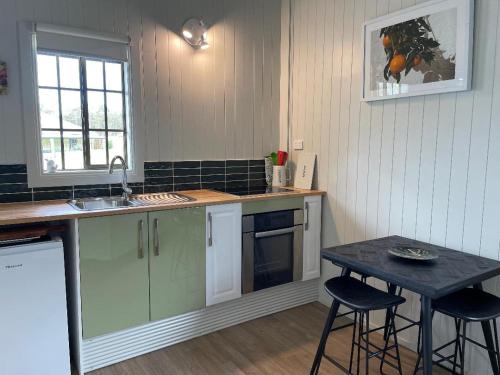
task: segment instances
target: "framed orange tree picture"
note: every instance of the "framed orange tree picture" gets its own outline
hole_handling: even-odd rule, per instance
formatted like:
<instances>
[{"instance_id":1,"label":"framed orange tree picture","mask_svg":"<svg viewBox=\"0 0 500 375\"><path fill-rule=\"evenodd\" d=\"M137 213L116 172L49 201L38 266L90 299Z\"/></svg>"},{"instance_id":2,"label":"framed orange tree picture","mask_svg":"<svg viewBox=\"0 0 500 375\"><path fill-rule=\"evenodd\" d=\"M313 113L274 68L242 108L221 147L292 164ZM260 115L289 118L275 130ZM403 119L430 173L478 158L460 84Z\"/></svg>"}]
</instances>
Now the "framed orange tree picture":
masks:
<instances>
[{"instance_id":1,"label":"framed orange tree picture","mask_svg":"<svg viewBox=\"0 0 500 375\"><path fill-rule=\"evenodd\" d=\"M469 90L471 85L474 0L436 0L422 4L366 22L363 26L364 46L362 100L369 101L401 97Z\"/></svg>"}]
</instances>

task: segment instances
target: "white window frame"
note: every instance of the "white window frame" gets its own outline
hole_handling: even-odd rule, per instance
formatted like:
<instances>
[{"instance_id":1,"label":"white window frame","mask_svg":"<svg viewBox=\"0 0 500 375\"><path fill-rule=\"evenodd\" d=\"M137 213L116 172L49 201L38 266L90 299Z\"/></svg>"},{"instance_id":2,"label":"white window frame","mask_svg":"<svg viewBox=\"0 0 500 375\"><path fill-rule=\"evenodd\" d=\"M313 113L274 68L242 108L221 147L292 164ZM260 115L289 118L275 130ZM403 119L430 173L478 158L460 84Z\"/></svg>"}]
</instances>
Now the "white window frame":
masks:
<instances>
[{"instance_id":1,"label":"white window frame","mask_svg":"<svg viewBox=\"0 0 500 375\"><path fill-rule=\"evenodd\" d=\"M37 55L36 34L37 24L30 22L22 22L18 24L21 67L22 104L25 135L28 181L29 187L43 187L77 185L121 183L121 173L115 173L111 175L106 170L59 171L55 173L44 173L41 137L41 130L39 113L37 67L36 62ZM138 96L133 95L132 77L141 77L133 65L134 53L138 53L134 48L130 47L128 66L128 72L125 72L127 83L128 106L127 111L128 125L128 178L129 182L140 182L144 181L143 151L142 146L144 142L142 132L139 128L140 120L140 111L141 105ZM50 28L72 35L83 36L110 41L117 40L124 40L123 36L118 35L44 24L43 28Z\"/></svg>"}]
</instances>

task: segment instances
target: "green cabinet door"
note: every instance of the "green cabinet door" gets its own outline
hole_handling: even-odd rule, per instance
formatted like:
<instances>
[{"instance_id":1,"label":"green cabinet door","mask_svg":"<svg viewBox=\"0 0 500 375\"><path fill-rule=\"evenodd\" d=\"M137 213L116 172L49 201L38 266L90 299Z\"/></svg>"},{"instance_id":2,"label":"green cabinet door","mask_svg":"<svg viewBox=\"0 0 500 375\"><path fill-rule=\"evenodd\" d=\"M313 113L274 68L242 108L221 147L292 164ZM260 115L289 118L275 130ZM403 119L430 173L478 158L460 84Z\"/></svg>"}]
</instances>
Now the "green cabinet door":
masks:
<instances>
[{"instance_id":1,"label":"green cabinet door","mask_svg":"<svg viewBox=\"0 0 500 375\"><path fill-rule=\"evenodd\" d=\"M205 208L188 208L149 213L149 219L150 283L150 299L151 321L158 320L203 308L205 304Z\"/></svg>"},{"instance_id":2,"label":"green cabinet door","mask_svg":"<svg viewBox=\"0 0 500 375\"><path fill-rule=\"evenodd\" d=\"M147 214L131 214L96 218L80 219L79 226L80 266L83 337L90 338L143 324L149 322L149 288L148 265L148 231Z\"/></svg>"}]
</instances>

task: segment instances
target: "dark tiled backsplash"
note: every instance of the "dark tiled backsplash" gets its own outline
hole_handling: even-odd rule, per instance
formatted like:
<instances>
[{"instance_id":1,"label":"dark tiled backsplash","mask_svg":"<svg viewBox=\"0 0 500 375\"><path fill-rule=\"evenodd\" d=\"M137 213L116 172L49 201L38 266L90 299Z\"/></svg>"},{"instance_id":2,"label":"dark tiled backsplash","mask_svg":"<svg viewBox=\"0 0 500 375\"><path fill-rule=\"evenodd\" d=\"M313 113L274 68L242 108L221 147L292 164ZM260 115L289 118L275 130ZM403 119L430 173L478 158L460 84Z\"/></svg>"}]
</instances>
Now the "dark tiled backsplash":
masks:
<instances>
[{"instance_id":1,"label":"dark tiled backsplash","mask_svg":"<svg viewBox=\"0 0 500 375\"><path fill-rule=\"evenodd\" d=\"M174 162L144 162L144 183L133 183L129 184L135 194L165 192L186 190L209 189L231 193L245 191L252 187L265 186L264 159L257 160L188 161ZM120 195L122 191L120 184L83 185L40 188L28 188L27 181L27 172L26 165L18 164L16 165L0 165L0 203L25 202L45 200L68 199L88 197L96 197Z\"/></svg>"}]
</instances>

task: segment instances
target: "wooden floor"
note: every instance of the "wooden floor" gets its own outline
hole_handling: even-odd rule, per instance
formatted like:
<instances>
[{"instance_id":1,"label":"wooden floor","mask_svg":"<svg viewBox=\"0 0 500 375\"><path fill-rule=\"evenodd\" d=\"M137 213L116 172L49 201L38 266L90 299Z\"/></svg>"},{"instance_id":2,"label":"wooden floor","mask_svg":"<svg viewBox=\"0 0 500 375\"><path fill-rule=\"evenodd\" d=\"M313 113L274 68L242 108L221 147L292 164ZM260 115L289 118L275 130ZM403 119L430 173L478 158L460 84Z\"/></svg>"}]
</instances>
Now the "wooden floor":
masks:
<instances>
[{"instance_id":1,"label":"wooden floor","mask_svg":"<svg viewBox=\"0 0 500 375\"><path fill-rule=\"evenodd\" d=\"M112 366L92 372L91 375L145 375L204 374L267 374L271 375L282 374L308 374L311 366L328 309L319 303L312 303L232 327L173 346ZM333 333L330 337L327 348L327 353L331 353L333 357L346 363L349 357L352 329L346 329ZM414 352L401 347L404 374L412 374L416 356ZM321 366L320 374L344 374L324 359ZM372 358L370 366L370 374L379 374L379 361ZM388 375L398 373L386 366ZM382 342L378 334L374 341Z\"/></svg>"}]
</instances>

